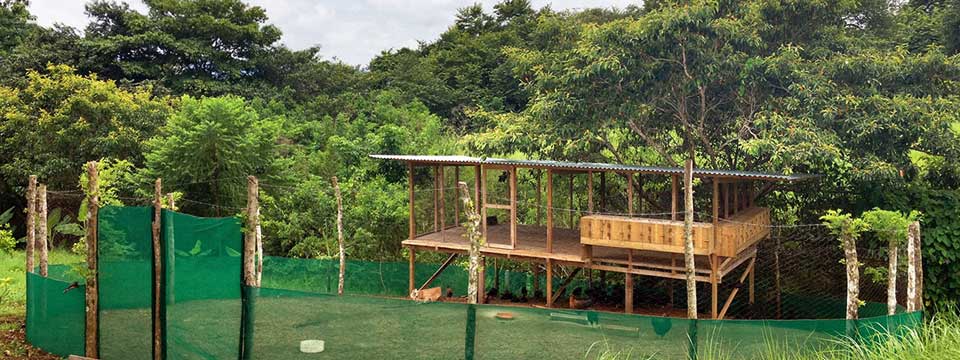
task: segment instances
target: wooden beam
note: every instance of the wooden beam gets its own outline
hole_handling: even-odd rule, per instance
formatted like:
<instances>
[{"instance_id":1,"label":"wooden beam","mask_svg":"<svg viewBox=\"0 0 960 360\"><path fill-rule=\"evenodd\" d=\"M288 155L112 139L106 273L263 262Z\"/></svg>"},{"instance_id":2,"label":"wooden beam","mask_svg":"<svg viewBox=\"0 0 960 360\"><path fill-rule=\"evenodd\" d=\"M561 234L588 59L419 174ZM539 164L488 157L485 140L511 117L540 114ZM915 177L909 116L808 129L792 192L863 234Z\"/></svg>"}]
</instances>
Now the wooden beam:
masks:
<instances>
[{"instance_id":1,"label":"wooden beam","mask_svg":"<svg viewBox=\"0 0 960 360\"><path fill-rule=\"evenodd\" d=\"M546 261L546 307L551 308L553 305L553 260L548 258Z\"/></svg>"},{"instance_id":2,"label":"wooden beam","mask_svg":"<svg viewBox=\"0 0 960 360\"><path fill-rule=\"evenodd\" d=\"M512 167L509 172L510 209L510 234L511 248L516 249L518 244L517 229L517 167Z\"/></svg>"},{"instance_id":3,"label":"wooden beam","mask_svg":"<svg viewBox=\"0 0 960 360\"><path fill-rule=\"evenodd\" d=\"M161 284L163 271L161 253L161 246L162 241L161 237L162 191L162 181L159 177L155 181L154 208L153 221L151 225L152 235L153 286L152 291L153 298L152 311L153 333L152 343L153 347L153 359L158 360L163 359L163 340L165 329L162 325L162 289Z\"/></svg>"},{"instance_id":4,"label":"wooden beam","mask_svg":"<svg viewBox=\"0 0 960 360\"><path fill-rule=\"evenodd\" d=\"M627 200L628 216L634 216L634 201L633 178L633 173L626 173L627 181Z\"/></svg>"},{"instance_id":5,"label":"wooden beam","mask_svg":"<svg viewBox=\"0 0 960 360\"><path fill-rule=\"evenodd\" d=\"M547 236L546 243L546 250L549 254L553 252L553 233L554 228L553 205L553 169L547 169L547 192L546 217L547 215L546 224L546 232Z\"/></svg>"},{"instance_id":6,"label":"wooden beam","mask_svg":"<svg viewBox=\"0 0 960 360\"><path fill-rule=\"evenodd\" d=\"M87 259L87 271L85 293L85 356L95 358L99 358L99 322L98 259L97 255L98 241L99 187L97 162L87 162L88 185L87 190L87 215L85 227L86 233Z\"/></svg>"},{"instance_id":7,"label":"wooden beam","mask_svg":"<svg viewBox=\"0 0 960 360\"><path fill-rule=\"evenodd\" d=\"M557 300L563 293L565 289L572 281L575 277L583 268L577 267L567 276L558 288L552 298L550 303L555 303Z\"/></svg>"},{"instance_id":8,"label":"wooden beam","mask_svg":"<svg viewBox=\"0 0 960 360\"><path fill-rule=\"evenodd\" d=\"M415 284L415 269L416 251L412 246L409 250L409 262L408 269L409 283L408 292L412 298L414 294Z\"/></svg>"},{"instance_id":9,"label":"wooden beam","mask_svg":"<svg viewBox=\"0 0 960 360\"><path fill-rule=\"evenodd\" d=\"M414 166L412 162L407 165L408 166L409 210L409 239L411 240L415 239L416 235L415 203L415 193L414 170Z\"/></svg>"},{"instance_id":10,"label":"wooden beam","mask_svg":"<svg viewBox=\"0 0 960 360\"><path fill-rule=\"evenodd\" d=\"M443 271L460 255L458 254L454 253L449 255L449 256L441 265L429 279L416 290L421 291L428 287L436 278L440 276Z\"/></svg>"},{"instance_id":11,"label":"wooden beam","mask_svg":"<svg viewBox=\"0 0 960 360\"><path fill-rule=\"evenodd\" d=\"M740 288L739 285L733 289L716 319L723 319L731 304L733 300L738 293ZM752 272L754 268L755 264L755 258L753 258L744 272L739 279L738 284L743 284L745 280Z\"/></svg>"},{"instance_id":12,"label":"wooden beam","mask_svg":"<svg viewBox=\"0 0 960 360\"><path fill-rule=\"evenodd\" d=\"M671 188L671 220L677 221L678 214L677 216L678 211L678 175L672 175L671 178L672 185Z\"/></svg>"},{"instance_id":13,"label":"wooden beam","mask_svg":"<svg viewBox=\"0 0 960 360\"><path fill-rule=\"evenodd\" d=\"M594 207L593 184L593 172L589 170L587 180L588 210L588 214L594 214Z\"/></svg>"}]
</instances>

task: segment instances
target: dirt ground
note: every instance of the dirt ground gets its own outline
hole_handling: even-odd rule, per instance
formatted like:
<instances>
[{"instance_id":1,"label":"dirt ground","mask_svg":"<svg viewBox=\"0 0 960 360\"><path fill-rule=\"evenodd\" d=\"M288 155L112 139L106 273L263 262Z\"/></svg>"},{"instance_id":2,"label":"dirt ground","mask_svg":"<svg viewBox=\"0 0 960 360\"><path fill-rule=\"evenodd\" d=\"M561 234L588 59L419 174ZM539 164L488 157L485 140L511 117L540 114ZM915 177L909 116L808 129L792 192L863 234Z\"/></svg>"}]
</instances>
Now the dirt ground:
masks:
<instances>
[{"instance_id":1,"label":"dirt ground","mask_svg":"<svg viewBox=\"0 0 960 360\"><path fill-rule=\"evenodd\" d=\"M52 355L31 346L26 342L25 335L24 317L15 316L9 316L7 317L0 317L0 354L3 359L21 360L24 359L36 360L59 359L59 357Z\"/></svg>"}]
</instances>

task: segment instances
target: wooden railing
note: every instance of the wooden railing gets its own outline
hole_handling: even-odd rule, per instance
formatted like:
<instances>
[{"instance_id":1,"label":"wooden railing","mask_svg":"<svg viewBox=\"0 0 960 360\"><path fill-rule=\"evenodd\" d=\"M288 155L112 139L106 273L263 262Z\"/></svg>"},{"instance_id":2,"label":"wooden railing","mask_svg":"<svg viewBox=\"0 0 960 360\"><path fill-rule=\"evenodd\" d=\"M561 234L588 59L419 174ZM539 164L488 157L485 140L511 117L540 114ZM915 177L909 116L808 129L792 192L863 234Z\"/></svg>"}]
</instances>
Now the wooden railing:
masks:
<instances>
[{"instance_id":1,"label":"wooden railing","mask_svg":"<svg viewBox=\"0 0 960 360\"><path fill-rule=\"evenodd\" d=\"M683 221L601 215L589 215L581 218L581 244L590 245L675 253L684 253ZM716 244L711 244L714 240L714 228L712 223L695 222L693 226L694 253L698 255L707 255L712 253L722 256L734 256L743 250L769 235L770 214L768 208L753 207L740 212L728 219L722 219L719 223L718 240Z\"/></svg>"}]
</instances>

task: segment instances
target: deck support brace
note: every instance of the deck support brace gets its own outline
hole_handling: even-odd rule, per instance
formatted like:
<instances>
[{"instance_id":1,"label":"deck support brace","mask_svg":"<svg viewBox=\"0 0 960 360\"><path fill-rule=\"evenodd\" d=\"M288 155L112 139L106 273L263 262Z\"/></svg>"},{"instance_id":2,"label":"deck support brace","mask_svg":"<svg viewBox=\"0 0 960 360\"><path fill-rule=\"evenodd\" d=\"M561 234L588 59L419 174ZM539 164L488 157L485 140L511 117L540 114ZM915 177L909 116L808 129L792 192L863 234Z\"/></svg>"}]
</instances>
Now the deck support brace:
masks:
<instances>
[{"instance_id":1,"label":"deck support brace","mask_svg":"<svg viewBox=\"0 0 960 360\"><path fill-rule=\"evenodd\" d=\"M452 253L426 282L418 288L418 291L422 291L432 283L460 254Z\"/></svg>"},{"instance_id":2,"label":"deck support brace","mask_svg":"<svg viewBox=\"0 0 960 360\"><path fill-rule=\"evenodd\" d=\"M564 281L553 295L550 302L551 304L556 302L557 299L563 294L565 289L582 269L583 268L577 267L564 279Z\"/></svg>"},{"instance_id":3,"label":"deck support brace","mask_svg":"<svg viewBox=\"0 0 960 360\"><path fill-rule=\"evenodd\" d=\"M723 319L731 304L733 300L738 293L740 289L740 285L742 285L747 278L747 277L752 275L755 267L756 257L754 256L745 270L738 280L738 286L733 289L727 299L724 305L717 318L719 320ZM752 281L750 288L752 295Z\"/></svg>"}]
</instances>

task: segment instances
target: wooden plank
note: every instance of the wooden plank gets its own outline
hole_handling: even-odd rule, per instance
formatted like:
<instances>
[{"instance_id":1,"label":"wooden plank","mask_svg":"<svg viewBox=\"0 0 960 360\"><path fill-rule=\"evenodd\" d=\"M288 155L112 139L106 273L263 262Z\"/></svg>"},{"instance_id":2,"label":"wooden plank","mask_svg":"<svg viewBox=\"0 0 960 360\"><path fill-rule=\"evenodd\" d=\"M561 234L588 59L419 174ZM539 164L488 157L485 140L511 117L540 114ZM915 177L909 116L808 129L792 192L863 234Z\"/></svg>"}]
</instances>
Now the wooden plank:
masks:
<instances>
[{"instance_id":1,"label":"wooden plank","mask_svg":"<svg viewBox=\"0 0 960 360\"><path fill-rule=\"evenodd\" d=\"M716 318L722 320L727 312L733 300L739 291L740 287L735 287L732 291L719 314ZM755 258L753 258L747 268L741 276L738 281L739 284L743 284L745 280L752 272L754 268L755 264Z\"/></svg>"},{"instance_id":2,"label":"wooden plank","mask_svg":"<svg viewBox=\"0 0 960 360\"><path fill-rule=\"evenodd\" d=\"M546 237L547 235L546 244L546 250L549 254L553 252L553 232L554 228L553 205L553 170L549 169L547 171L547 214Z\"/></svg>"},{"instance_id":3,"label":"wooden plank","mask_svg":"<svg viewBox=\"0 0 960 360\"><path fill-rule=\"evenodd\" d=\"M506 204L502 204L488 203L483 206L486 208L497 209L508 210L508 211L513 209L512 205Z\"/></svg>"},{"instance_id":4,"label":"wooden plank","mask_svg":"<svg viewBox=\"0 0 960 360\"><path fill-rule=\"evenodd\" d=\"M415 207L415 191L414 172L414 168L413 163L409 163L408 168L409 208L409 239L412 240L416 237L416 230Z\"/></svg>"},{"instance_id":5,"label":"wooden plank","mask_svg":"<svg viewBox=\"0 0 960 360\"><path fill-rule=\"evenodd\" d=\"M98 239L99 184L97 162L87 162L88 185L87 190L87 214L86 223L87 267L88 272L86 280L85 295L85 356L95 358L99 357L99 322L98 259L97 255Z\"/></svg>"},{"instance_id":6,"label":"wooden plank","mask_svg":"<svg viewBox=\"0 0 960 360\"><path fill-rule=\"evenodd\" d=\"M450 255L427 281L418 288L418 291L421 291L428 287L436 278L440 276L443 271L460 255L455 253Z\"/></svg>"},{"instance_id":7,"label":"wooden plank","mask_svg":"<svg viewBox=\"0 0 960 360\"><path fill-rule=\"evenodd\" d=\"M517 168L513 167L509 172L510 209L510 239L512 248L516 248L518 244L517 235Z\"/></svg>"}]
</instances>

